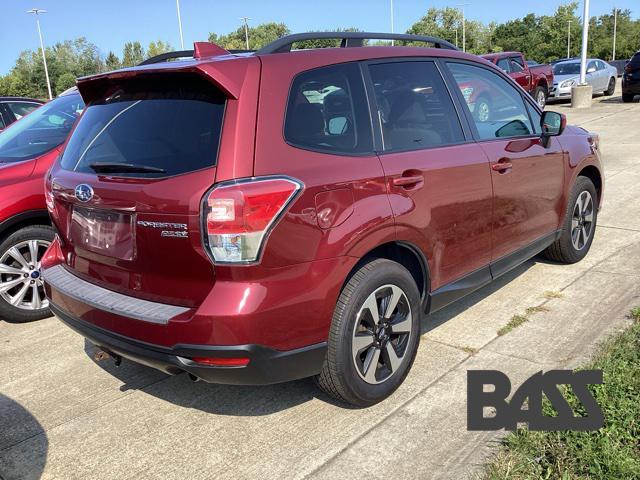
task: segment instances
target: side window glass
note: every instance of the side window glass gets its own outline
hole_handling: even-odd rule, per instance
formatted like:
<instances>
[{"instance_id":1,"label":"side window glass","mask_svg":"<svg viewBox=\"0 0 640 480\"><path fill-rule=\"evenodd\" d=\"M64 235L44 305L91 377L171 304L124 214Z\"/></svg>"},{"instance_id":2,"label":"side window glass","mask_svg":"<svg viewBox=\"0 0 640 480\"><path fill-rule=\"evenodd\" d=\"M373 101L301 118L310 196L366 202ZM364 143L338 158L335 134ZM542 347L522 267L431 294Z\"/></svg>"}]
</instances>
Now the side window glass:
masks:
<instances>
[{"instance_id":1,"label":"side window glass","mask_svg":"<svg viewBox=\"0 0 640 480\"><path fill-rule=\"evenodd\" d=\"M505 73L509 73L510 72L509 63L507 59L505 58L503 58L498 60L497 65L500 69L502 69Z\"/></svg>"},{"instance_id":2,"label":"side window glass","mask_svg":"<svg viewBox=\"0 0 640 480\"><path fill-rule=\"evenodd\" d=\"M22 102L8 102L7 105L14 115L17 120L21 118L40 106L40 105L34 103Z\"/></svg>"},{"instance_id":3,"label":"side window glass","mask_svg":"<svg viewBox=\"0 0 640 480\"><path fill-rule=\"evenodd\" d=\"M351 154L364 153L373 151L370 121L363 81L358 64L344 64L320 68L305 72L297 76L294 80L289 96L285 121L285 139L292 145L308 149Z\"/></svg>"},{"instance_id":4,"label":"side window glass","mask_svg":"<svg viewBox=\"0 0 640 480\"><path fill-rule=\"evenodd\" d=\"M518 91L512 85L495 73L484 68L461 63L447 62L472 117L479 135L481 139L486 140L498 138L524 136L532 135L534 131L523 99Z\"/></svg>"},{"instance_id":5,"label":"side window glass","mask_svg":"<svg viewBox=\"0 0 640 480\"><path fill-rule=\"evenodd\" d=\"M385 151L394 151L411 150L441 146L464 141L464 136L457 113L440 73L433 62L399 62L369 65L383 137Z\"/></svg>"},{"instance_id":6,"label":"side window glass","mask_svg":"<svg viewBox=\"0 0 640 480\"><path fill-rule=\"evenodd\" d=\"M510 67L511 65L511 71L517 73L522 72L524 69L523 65L519 62L519 60L513 57L509 60L511 60Z\"/></svg>"},{"instance_id":7,"label":"side window glass","mask_svg":"<svg viewBox=\"0 0 640 480\"><path fill-rule=\"evenodd\" d=\"M541 128L541 115L530 103L526 102L525 103L531 119L533 130L536 135L540 135L542 133Z\"/></svg>"},{"instance_id":8,"label":"side window glass","mask_svg":"<svg viewBox=\"0 0 640 480\"><path fill-rule=\"evenodd\" d=\"M596 65L594 61L590 61L592 62L589 62L587 66L587 70L594 69L596 69Z\"/></svg>"}]
</instances>

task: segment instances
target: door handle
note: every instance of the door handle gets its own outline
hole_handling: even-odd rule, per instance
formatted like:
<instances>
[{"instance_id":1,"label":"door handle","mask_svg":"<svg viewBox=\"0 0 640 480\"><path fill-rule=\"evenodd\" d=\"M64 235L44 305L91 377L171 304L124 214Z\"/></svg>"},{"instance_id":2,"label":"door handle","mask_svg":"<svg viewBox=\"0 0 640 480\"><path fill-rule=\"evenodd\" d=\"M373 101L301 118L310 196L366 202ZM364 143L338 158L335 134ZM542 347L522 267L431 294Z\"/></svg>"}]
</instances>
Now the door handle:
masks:
<instances>
[{"instance_id":1,"label":"door handle","mask_svg":"<svg viewBox=\"0 0 640 480\"><path fill-rule=\"evenodd\" d=\"M500 173L506 173L512 169L513 168L513 164L512 163L508 161L501 160L491 165L492 170L496 171Z\"/></svg>"},{"instance_id":2,"label":"door handle","mask_svg":"<svg viewBox=\"0 0 640 480\"><path fill-rule=\"evenodd\" d=\"M395 186L406 187L404 188L410 187L417 186L425 181L423 175L408 175L404 176L396 177L392 179L392 184Z\"/></svg>"}]
</instances>

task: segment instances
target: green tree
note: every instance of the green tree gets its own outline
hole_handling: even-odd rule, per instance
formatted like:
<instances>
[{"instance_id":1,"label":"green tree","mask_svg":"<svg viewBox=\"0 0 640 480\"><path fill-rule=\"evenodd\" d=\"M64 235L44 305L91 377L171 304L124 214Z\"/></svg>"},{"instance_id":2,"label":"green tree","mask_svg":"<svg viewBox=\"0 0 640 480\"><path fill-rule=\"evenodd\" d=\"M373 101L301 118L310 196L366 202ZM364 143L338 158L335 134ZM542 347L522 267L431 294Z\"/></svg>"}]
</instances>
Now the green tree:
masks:
<instances>
[{"instance_id":1,"label":"green tree","mask_svg":"<svg viewBox=\"0 0 640 480\"><path fill-rule=\"evenodd\" d=\"M144 50L142 46L139 41L125 43L123 51L122 64L123 67L129 67L134 66L140 63L145 59L145 55Z\"/></svg>"},{"instance_id":2,"label":"green tree","mask_svg":"<svg viewBox=\"0 0 640 480\"><path fill-rule=\"evenodd\" d=\"M406 33L417 35L433 36L444 39L453 44L457 44L462 50L463 37L462 18L461 12L457 9L451 7L439 8L432 7L427 10L426 14L408 29ZM466 51L477 54L485 53L490 50L490 33L489 28L479 21L468 19L465 22ZM409 42L410 45L424 45L421 43L417 43Z\"/></svg>"},{"instance_id":3,"label":"green tree","mask_svg":"<svg viewBox=\"0 0 640 480\"><path fill-rule=\"evenodd\" d=\"M248 28L249 46L250 50L256 50L281 37L290 34L288 27L283 23L271 22ZM214 33L209 33L209 41L215 43L224 48L229 50L234 49L245 49L246 47L244 26L240 26L237 30L225 35L218 35Z\"/></svg>"},{"instance_id":4,"label":"green tree","mask_svg":"<svg viewBox=\"0 0 640 480\"><path fill-rule=\"evenodd\" d=\"M61 93L66 90L74 86L76 82L76 79L73 74L69 72L65 72L60 75L55 82L55 89L57 93Z\"/></svg>"},{"instance_id":5,"label":"green tree","mask_svg":"<svg viewBox=\"0 0 640 480\"><path fill-rule=\"evenodd\" d=\"M146 57L149 58L165 53L173 51L172 46L168 42L164 42L161 40L154 42L150 42L146 53Z\"/></svg>"},{"instance_id":6,"label":"green tree","mask_svg":"<svg viewBox=\"0 0 640 480\"><path fill-rule=\"evenodd\" d=\"M121 64L120 60L116 54L111 51L110 51L107 56L105 60L105 65L108 71L115 70L121 68Z\"/></svg>"}]
</instances>

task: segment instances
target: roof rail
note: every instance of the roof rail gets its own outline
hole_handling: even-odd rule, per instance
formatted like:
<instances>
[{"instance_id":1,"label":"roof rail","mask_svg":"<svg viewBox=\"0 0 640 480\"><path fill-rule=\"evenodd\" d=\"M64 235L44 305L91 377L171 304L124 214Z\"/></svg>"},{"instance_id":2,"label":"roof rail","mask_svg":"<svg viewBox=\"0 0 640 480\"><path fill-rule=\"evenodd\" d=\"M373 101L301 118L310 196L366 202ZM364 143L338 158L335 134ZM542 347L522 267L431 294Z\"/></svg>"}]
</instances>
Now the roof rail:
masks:
<instances>
[{"instance_id":1,"label":"roof rail","mask_svg":"<svg viewBox=\"0 0 640 480\"><path fill-rule=\"evenodd\" d=\"M294 34L282 37L270 43L257 51L256 55L290 52L294 43L308 40L331 39L337 39L341 40L341 47L358 47L363 46L364 40L370 39L419 42L431 43L436 48L444 48L454 50L459 50L454 45L442 39L436 37L404 34L377 33L363 32L309 32L305 33Z\"/></svg>"}]
</instances>

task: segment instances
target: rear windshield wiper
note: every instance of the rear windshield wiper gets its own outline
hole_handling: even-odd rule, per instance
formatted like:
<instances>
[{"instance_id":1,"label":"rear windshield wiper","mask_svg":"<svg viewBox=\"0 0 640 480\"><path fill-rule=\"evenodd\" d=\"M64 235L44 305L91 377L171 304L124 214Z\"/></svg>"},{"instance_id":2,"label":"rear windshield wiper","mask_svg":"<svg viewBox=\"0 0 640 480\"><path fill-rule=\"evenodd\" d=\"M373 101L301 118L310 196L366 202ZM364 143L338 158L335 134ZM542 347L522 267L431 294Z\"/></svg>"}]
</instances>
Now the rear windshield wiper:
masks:
<instances>
[{"instance_id":1,"label":"rear windshield wiper","mask_svg":"<svg viewBox=\"0 0 640 480\"><path fill-rule=\"evenodd\" d=\"M166 173L166 170L161 168L143 165L112 162L96 162L89 165L89 167L97 173Z\"/></svg>"}]
</instances>

